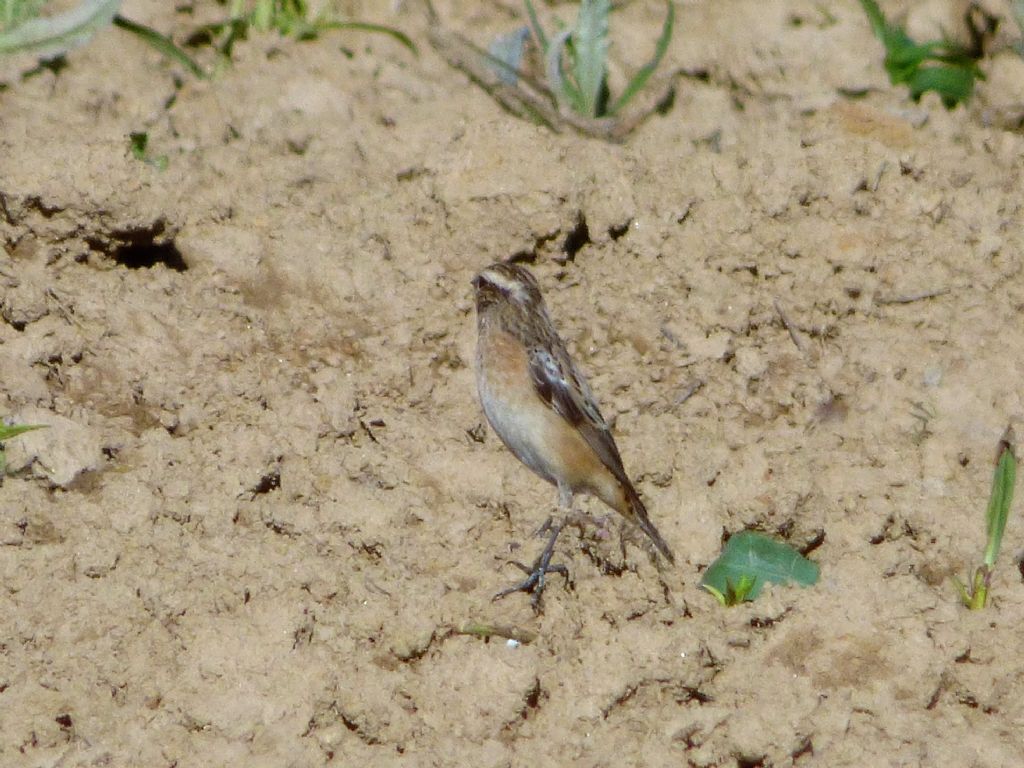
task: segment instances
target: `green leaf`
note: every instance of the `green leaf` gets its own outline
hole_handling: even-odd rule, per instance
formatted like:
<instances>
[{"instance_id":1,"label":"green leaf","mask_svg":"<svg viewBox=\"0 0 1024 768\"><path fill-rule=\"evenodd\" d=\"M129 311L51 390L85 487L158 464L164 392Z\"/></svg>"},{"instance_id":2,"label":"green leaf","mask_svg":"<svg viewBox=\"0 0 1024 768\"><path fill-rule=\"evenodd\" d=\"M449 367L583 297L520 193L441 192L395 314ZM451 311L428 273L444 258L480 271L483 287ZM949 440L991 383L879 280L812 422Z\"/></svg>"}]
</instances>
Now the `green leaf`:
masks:
<instances>
[{"instance_id":1,"label":"green leaf","mask_svg":"<svg viewBox=\"0 0 1024 768\"><path fill-rule=\"evenodd\" d=\"M548 50L549 44L547 37L539 22L534 6L530 0L525 0L525 4L532 29L542 54L546 55Z\"/></svg>"},{"instance_id":2,"label":"green leaf","mask_svg":"<svg viewBox=\"0 0 1024 768\"><path fill-rule=\"evenodd\" d=\"M85 0L80 5L66 12L47 18L39 17L28 20L13 28L0 33L0 54L27 52L50 56L61 54L88 41L97 30L110 25L121 4L121 0Z\"/></svg>"},{"instance_id":3,"label":"green leaf","mask_svg":"<svg viewBox=\"0 0 1024 768\"><path fill-rule=\"evenodd\" d=\"M168 37L147 26L132 21L119 14L113 18L114 25L137 36L164 56L180 64L199 79L205 79L208 75L191 57L180 48Z\"/></svg>"},{"instance_id":4,"label":"green leaf","mask_svg":"<svg viewBox=\"0 0 1024 768\"><path fill-rule=\"evenodd\" d=\"M987 535L987 545L984 556L984 564L990 569L995 565L1012 502L1016 475L1016 460L1011 446L1005 438L1000 445L1000 452L995 471L986 515Z\"/></svg>"},{"instance_id":5,"label":"green leaf","mask_svg":"<svg viewBox=\"0 0 1024 768\"><path fill-rule=\"evenodd\" d=\"M893 34L883 38L887 51L884 65L890 77L890 83L895 84L906 83L910 81L924 62L932 57L936 47L937 43L917 44L902 34Z\"/></svg>"},{"instance_id":6,"label":"green leaf","mask_svg":"<svg viewBox=\"0 0 1024 768\"><path fill-rule=\"evenodd\" d=\"M418 49L411 39L404 33L397 29L383 25L362 22L348 21L319 21L314 26L319 30L357 30L388 35L405 47L416 56L418 56Z\"/></svg>"},{"instance_id":7,"label":"green leaf","mask_svg":"<svg viewBox=\"0 0 1024 768\"><path fill-rule=\"evenodd\" d=\"M529 36L530 32L528 27L524 26L510 32L499 36L493 40L488 50L488 60L500 80L507 85L513 85L517 83L523 55L525 43Z\"/></svg>"},{"instance_id":8,"label":"green leaf","mask_svg":"<svg viewBox=\"0 0 1024 768\"><path fill-rule=\"evenodd\" d=\"M35 425L8 425L0 424L0 442L4 441L29 431L46 428L50 425L39 424Z\"/></svg>"},{"instance_id":9,"label":"green leaf","mask_svg":"<svg viewBox=\"0 0 1024 768\"><path fill-rule=\"evenodd\" d=\"M813 585L818 581L820 569L817 564L807 559L789 545L754 531L741 531L729 539L720 556L707 570L702 580L701 585L726 597L731 589L736 592L743 583L753 581L745 597L750 600L756 599L765 583L786 584L793 582L806 586Z\"/></svg>"},{"instance_id":10,"label":"green leaf","mask_svg":"<svg viewBox=\"0 0 1024 768\"><path fill-rule=\"evenodd\" d=\"M578 89L565 76L563 68L563 52L572 33L572 28L567 28L560 31L550 43L545 57L546 75L549 87L555 96L559 106L567 106L576 113L581 113L582 105L582 97Z\"/></svg>"},{"instance_id":11,"label":"green leaf","mask_svg":"<svg viewBox=\"0 0 1024 768\"><path fill-rule=\"evenodd\" d=\"M276 20L276 14L273 0L257 0L256 5L250 17L252 26L259 32L265 33L272 29Z\"/></svg>"},{"instance_id":12,"label":"green leaf","mask_svg":"<svg viewBox=\"0 0 1024 768\"><path fill-rule=\"evenodd\" d=\"M579 10L575 27L572 33L573 55L573 75L581 96L581 113L588 117L597 118L601 112L602 92L605 86L607 70L608 38L608 16L611 10L610 0L582 0Z\"/></svg>"},{"instance_id":13,"label":"green leaf","mask_svg":"<svg viewBox=\"0 0 1024 768\"><path fill-rule=\"evenodd\" d=\"M129 135L129 147L134 159L145 162L146 158L146 152L148 144L148 133L144 132L131 132Z\"/></svg>"},{"instance_id":14,"label":"green leaf","mask_svg":"<svg viewBox=\"0 0 1024 768\"><path fill-rule=\"evenodd\" d=\"M148 150L148 133L144 132L131 132L129 135L129 149L134 158L161 171L165 171L170 163L167 155L152 155Z\"/></svg>"},{"instance_id":15,"label":"green leaf","mask_svg":"<svg viewBox=\"0 0 1024 768\"><path fill-rule=\"evenodd\" d=\"M945 107L950 110L959 103L968 101L973 90L975 79L974 73L970 70L963 68L948 66L933 66L917 70L907 83L910 89L912 98L916 101L924 93L928 91L934 91L938 93Z\"/></svg>"},{"instance_id":16,"label":"green leaf","mask_svg":"<svg viewBox=\"0 0 1024 768\"><path fill-rule=\"evenodd\" d=\"M949 40L940 40L917 43L900 27L886 20L875 0L860 0L874 32L886 49L885 66L892 84L906 84L910 88L911 96L916 102L924 92L933 91L938 93L947 109L951 109L959 103L967 101L972 94L975 80L983 77L974 57L963 47Z\"/></svg>"},{"instance_id":17,"label":"green leaf","mask_svg":"<svg viewBox=\"0 0 1024 768\"><path fill-rule=\"evenodd\" d=\"M672 37L674 24L674 7L671 0L668 0L667 5L668 12L658 41L656 45L653 58L634 75L623 92L608 111L608 114L613 115L626 106L632 99L645 85L660 63L668 47Z\"/></svg>"}]
</instances>

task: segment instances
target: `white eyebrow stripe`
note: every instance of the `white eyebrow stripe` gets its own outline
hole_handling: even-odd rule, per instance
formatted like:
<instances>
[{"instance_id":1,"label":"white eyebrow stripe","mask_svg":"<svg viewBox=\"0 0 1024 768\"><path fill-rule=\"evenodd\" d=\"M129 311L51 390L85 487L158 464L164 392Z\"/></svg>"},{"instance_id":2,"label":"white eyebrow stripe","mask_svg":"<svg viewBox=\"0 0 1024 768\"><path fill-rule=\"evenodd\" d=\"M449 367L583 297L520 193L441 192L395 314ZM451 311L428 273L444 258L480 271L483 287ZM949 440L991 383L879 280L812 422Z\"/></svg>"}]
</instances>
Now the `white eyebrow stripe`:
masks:
<instances>
[{"instance_id":1,"label":"white eyebrow stripe","mask_svg":"<svg viewBox=\"0 0 1024 768\"><path fill-rule=\"evenodd\" d=\"M525 296L525 292L524 287L521 281L516 279L511 279L496 270L488 270L484 272L484 276L487 280L506 292L514 294L521 298Z\"/></svg>"}]
</instances>

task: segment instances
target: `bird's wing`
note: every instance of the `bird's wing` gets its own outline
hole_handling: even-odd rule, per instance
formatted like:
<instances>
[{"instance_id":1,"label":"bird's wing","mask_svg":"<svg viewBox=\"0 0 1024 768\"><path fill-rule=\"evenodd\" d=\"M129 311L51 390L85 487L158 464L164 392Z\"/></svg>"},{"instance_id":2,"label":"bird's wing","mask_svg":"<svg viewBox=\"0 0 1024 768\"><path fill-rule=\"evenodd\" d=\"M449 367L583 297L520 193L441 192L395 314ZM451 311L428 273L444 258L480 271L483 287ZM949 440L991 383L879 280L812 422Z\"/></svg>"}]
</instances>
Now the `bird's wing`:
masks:
<instances>
[{"instance_id":1,"label":"bird's wing","mask_svg":"<svg viewBox=\"0 0 1024 768\"><path fill-rule=\"evenodd\" d=\"M550 344L531 348L530 353L530 370L535 388L541 399L578 430L590 446L621 483L631 486L623 466L622 460L607 423L600 413L587 381L572 362L567 351L560 345Z\"/></svg>"}]
</instances>

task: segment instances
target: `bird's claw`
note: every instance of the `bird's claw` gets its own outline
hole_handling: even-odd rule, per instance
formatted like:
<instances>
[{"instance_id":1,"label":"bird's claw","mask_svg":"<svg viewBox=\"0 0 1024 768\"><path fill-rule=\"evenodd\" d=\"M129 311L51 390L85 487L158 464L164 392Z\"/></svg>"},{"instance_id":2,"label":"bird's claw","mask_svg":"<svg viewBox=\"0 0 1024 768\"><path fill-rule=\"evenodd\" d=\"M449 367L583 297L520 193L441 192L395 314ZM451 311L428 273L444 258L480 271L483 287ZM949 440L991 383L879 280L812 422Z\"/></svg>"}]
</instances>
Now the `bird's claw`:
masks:
<instances>
[{"instance_id":1,"label":"bird's claw","mask_svg":"<svg viewBox=\"0 0 1024 768\"><path fill-rule=\"evenodd\" d=\"M527 578L520 582L497 593L492 600L496 601L510 594L517 592L526 592L531 594L531 605L536 613L541 613L541 597L547 583L546 576L551 573L559 573L565 578L567 587L570 582L569 568L563 564L551 564L551 559L553 555L556 541L562 526L551 526L550 521L543 526L551 529L551 535L547 544L532 566L527 566L519 561L508 561L527 574Z\"/></svg>"}]
</instances>

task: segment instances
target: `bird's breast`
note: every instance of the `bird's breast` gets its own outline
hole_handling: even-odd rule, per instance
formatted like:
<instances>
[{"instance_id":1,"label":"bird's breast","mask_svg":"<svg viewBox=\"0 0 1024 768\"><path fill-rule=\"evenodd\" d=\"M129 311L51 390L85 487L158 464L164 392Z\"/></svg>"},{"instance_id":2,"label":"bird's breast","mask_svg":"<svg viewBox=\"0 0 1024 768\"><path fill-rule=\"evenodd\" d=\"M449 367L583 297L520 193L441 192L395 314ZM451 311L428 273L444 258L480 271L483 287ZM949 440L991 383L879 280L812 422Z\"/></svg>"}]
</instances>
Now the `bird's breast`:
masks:
<instances>
[{"instance_id":1,"label":"bird's breast","mask_svg":"<svg viewBox=\"0 0 1024 768\"><path fill-rule=\"evenodd\" d=\"M550 428L546 406L536 393L530 373L527 350L519 341L506 332L494 329L480 337L477 358L477 382L480 399L487 419L504 444L529 468L551 482L557 482L557 475L552 464L552 451L548 435Z\"/></svg>"},{"instance_id":2,"label":"bird's breast","mask_svg":"<svg viewBox=\"0 0 1024 768\"><path fill-rule=\"evenodd\" d=\"M503 331L493 329L479 340L477 366L477 381L481 402L488 421L506 446L533 471L550 482L567 486L574 491L594 492L613 506L619 506L609 499L622 492L608 469L576 428L568 422L538 395L530 372L529 357L525 346L513 336Z\"/></svg>"}]
</instances>

